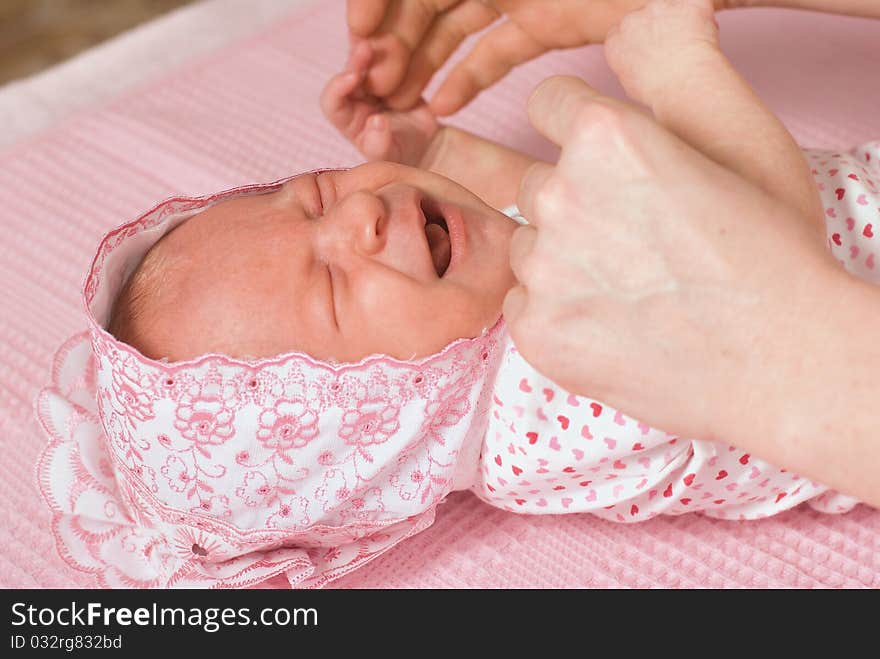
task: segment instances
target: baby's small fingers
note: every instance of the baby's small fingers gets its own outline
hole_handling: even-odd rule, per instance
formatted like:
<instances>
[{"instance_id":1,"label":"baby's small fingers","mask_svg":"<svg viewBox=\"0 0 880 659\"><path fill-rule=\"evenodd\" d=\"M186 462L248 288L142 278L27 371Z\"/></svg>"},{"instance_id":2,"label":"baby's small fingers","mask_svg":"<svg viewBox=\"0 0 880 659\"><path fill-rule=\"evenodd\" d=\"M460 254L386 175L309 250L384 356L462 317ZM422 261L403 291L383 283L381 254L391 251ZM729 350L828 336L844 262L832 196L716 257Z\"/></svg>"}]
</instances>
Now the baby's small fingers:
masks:
<instances>
[{"instance_id":1,"label":"baby's small fingers","mask_svg":"<svg viewBox=\"0 0 880 659\"><path fill-rule=\"evenodd\" d=\"M358 146L362 154L369 160L381 160L389 158L392 145L392 137L388 118L379 114L374 114L367 119L362 133L359 142Z\"/></svg>"},{"instance_id":2,"label":"baby's small fingers","mask_svg":"<svg viewBox=\"0 0 880 659\"><path fill-rule=\"evenodd\" d=\"M367 130L376 134L380 134L387 133L389 130L388 118L380 114L376 114L371 116L367 122Z\"/></svg>"},{"instance_id":3,"label":"baby's small fingers","mask_svg":"<svg viewBox=\"0 0 880 659\"><path fill-rule=\"evenodd\" d=\"M348 60L345 66L345 71L356 71L366 73L373 62L374 56L374 50L369 41L361 38L354 38L351 42Z\"/></svg>"},{"instance_id":4,"label":"baby's small fingers","mask_svg":"<svg viewBox=\"0 0 880 659\"><path fill-rule=\"evenodd\" d=\"M336 75L327 83L320 97L320 105L323 112L338 128L340 124L347 124L354 109L351 95L363 81L363 74L356 72L350 71Z\"/></svg>"}]
</instances>

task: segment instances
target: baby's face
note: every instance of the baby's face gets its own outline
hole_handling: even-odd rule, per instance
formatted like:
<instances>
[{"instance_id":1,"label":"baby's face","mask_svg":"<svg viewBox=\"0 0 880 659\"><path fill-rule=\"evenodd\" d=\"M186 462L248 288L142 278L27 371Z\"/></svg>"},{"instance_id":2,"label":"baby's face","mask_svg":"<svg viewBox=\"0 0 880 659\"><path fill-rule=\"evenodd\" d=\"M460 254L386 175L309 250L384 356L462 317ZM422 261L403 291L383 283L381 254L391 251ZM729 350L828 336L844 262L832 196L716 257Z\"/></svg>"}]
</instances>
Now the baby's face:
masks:
<instances>
[{"instance_id":1,"label":"baby's face","mask_svg":"<svg viewBox=\"0 0 880 659\"><path fill-rule=\"evenodd\" d=\"M276 192L225 201L183 223L161 242L166 279L159 294L165 298L150 322L147 345L139 346L149 357L182 360L213 352L239 357L267 357L298 350L322 360L353 361L378 352L405 360L432 354L459 337L475 336L498 320L504 296L515 280L509 267L509 241L516 224L461 187L440 175L391 163L369 163L350 170L308 174L293 179Z\"/></svg>"}]
</instances>

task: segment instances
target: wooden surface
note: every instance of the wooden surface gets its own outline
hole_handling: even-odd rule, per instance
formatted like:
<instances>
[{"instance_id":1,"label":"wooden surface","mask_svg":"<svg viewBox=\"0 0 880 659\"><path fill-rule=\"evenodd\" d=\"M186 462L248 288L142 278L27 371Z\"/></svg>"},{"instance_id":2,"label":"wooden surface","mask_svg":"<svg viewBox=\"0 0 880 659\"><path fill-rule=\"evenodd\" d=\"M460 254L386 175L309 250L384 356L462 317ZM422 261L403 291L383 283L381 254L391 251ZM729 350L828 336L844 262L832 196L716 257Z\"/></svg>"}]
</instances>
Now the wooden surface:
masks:
<instances>
[{"instance_id":1,"label":"wooden surface","mask_svg":"<svg viewBox=\"0 0 880 659\"><path fill-rule=\"evenodd\" d=\"M38 72L100 42L170 10L189 3L194 0L0 0L0 84Z\"/></svg>"}]
</instances>

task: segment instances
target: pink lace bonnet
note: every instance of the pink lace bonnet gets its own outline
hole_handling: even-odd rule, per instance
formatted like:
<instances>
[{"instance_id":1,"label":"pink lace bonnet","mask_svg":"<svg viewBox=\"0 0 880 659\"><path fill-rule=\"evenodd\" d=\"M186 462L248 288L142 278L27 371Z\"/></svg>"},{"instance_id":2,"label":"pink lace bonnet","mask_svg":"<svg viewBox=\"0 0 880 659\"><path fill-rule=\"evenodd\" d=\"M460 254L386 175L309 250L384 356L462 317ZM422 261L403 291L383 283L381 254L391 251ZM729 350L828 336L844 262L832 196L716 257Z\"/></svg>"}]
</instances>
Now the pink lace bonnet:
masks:
<instances>
[{"instance_id":1,"label":"pink lace bonnet","mask_svg":"<svg viewBox=\"0 0 880 659\"><path fill-rule=\"evenodd\" d=\"M497 370L502 321L479 337L458 340L436 355L416 361L401 361L378 355L353 364L330 365L297 352L250 362L213 354L174 364L151 360L103 330L121 287L151 246L180 223L215 204L239 196L273 192L289 179L271 184L245 187L201 198L174 198L108 233L100 243L82 290L90 329L69 339L56 353L52 383L37 399L37 414L50 439L37 467L41 491L53 512L53 530L60 553L75 568L96 574L101 585L124 587L241 587L284 574L291 585L318 587L350 571L432 524L435 506L455 487L467 487L477 464L492 381Z\"/></svg>"}]
</instances>

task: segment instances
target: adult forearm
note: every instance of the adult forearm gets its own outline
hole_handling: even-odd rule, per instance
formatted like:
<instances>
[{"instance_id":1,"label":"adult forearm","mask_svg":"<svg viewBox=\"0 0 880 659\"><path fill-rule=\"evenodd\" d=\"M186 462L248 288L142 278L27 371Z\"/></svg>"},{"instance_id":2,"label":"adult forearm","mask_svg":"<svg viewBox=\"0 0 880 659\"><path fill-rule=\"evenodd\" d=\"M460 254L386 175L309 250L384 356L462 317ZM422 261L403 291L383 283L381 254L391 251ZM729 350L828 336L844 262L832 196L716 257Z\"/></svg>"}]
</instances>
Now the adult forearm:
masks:
<instances>
[{"instance_id":1,"label":"adult forearm","mask_svg":"<svg viewBox=\"0 0 880 659\"><path fill-rule=\"evenodd\" d=\"M817 284L814 302L803 306L804 314L795 322L789 336L777 336L774 344L755 348L767 350L768 354L763 374L755 374L755 399L749 402L748 409L732 410L734 416L725 423L733 431L729 437L720 437L803 476L814 479L869 504L880 507L880 340L880 288L841 272L823 284ZM806 307L814 305L817 311L808 314Z\"/></svg>"},{"instance_id":2,"label":"adult forearm","mask_svg":"<svg viewBox=\"0 0 880 659\"><path fill-rule=\"evenodd\" d=\"M671 78L668 92L656 96L651 108L659 122L692 146L728 169L735 172L798 211L824 245L826 239L823 210L810 169L800 149L791 135L720 52L710 53L687 68L680 76Z\"/></svg>"},{"instance_id":3,"label":"adult forearm","mask_svg":"<svg viewBox=\"0 0 880 659\"><path fill-rule=\"evenodd\" d=\"M880 2L876 0L716 0L716 7L729 9L747 7L776 7L801 9L865 17L880 18Z\"/></svg>"}]
</instances>

